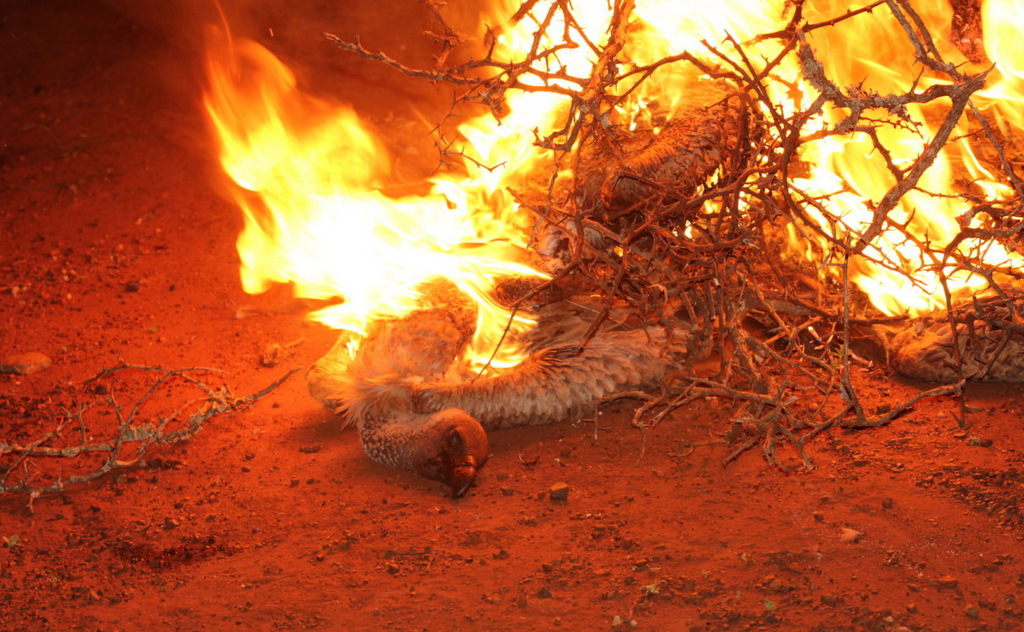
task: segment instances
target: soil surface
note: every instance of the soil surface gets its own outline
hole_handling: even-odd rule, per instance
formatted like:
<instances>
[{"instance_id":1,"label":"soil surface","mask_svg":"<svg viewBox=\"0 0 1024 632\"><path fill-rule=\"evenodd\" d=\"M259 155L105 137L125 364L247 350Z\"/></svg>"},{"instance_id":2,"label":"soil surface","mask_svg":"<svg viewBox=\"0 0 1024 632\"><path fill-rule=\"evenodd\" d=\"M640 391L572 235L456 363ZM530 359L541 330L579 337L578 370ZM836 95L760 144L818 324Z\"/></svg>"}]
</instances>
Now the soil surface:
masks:
<instances>
[{"instance_id":1,"label":"soil surface","mask_svg":"<svg viewBox=\"0 0 1024 632\"><path fill-rule=\"evenodd\" d=\"M646 434L632 427L629 401L610 406L594 421L493 433L491 459L466 497L452 501L439 484L372 464L354 436L309 396L300 374L246 410L212 417L191 440L153 449L135 466L36 500L15 492L0 495L0 631L618 629L673 630L955 631L1024 629L1024 387L1013 385L972 386L966 428L958 427L952 399L927 400L886 428L822 434L808 446L814 470L783 447L784 469L770 467L755 448L729 463L731 406L711 400L677 412ZM103 369L124 363L168 369L208 367L227 372L195 374L245 397L324 354L336 336L278 297L248 298L239 287L234 241L242 223L238 212L219 192L215 153L200 106L202 27L213 9L198 2L151 15L131 2L6 0L0 19L0 353L39 352L53 359L51 368L29 375L0 374L0 443L26 443L55 428L62 414L116 397L129 410L128 378L103 387L83 384ZM436 44L423 33L430 13L411 0L382 13L380 3L307 2L301 7L256 2L228 13L237 30L256 37L296 65L304 86L355 103L395 146L397 171L412 180L431 159L426 123L444 112L449 94L344 54L321 39L323 29L390 51L410 63L428 64ZM870 408L881 409L924 389L875 368L860 376ZM154 397L171 410L197 396L180 384ZM564 483L569 499L553 502L549 490ZM26 466L7 483L38 475ZM282 347L276 360L264 357L273 343Z\"/></svg>"}]
</instances>

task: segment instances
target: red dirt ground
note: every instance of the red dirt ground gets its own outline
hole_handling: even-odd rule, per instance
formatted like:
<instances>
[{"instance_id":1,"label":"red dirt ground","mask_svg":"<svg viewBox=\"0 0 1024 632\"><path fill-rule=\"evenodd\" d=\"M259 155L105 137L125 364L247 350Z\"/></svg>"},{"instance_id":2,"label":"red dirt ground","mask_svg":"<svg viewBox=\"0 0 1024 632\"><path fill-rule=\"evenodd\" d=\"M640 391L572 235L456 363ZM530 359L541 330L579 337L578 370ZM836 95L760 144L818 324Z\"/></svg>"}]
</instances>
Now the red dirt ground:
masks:
<instances>
[{"instance_id":1,"label":"red dirt ground","mask_svg":"<svg viewBox=\"0 0 1024 632\"><path fill-rule=\"evenodd\" d=\"M612 629L677 630L951 631L1024 629L1024 429L1021 385L973 387L967 429L957 428L952 400L929 400L887 428L822 435L809 446L816 469L775 470L755 450L726 466L729 408L711 401L676 413L645 437L629 425L630 410L621 402L593 422L499 432L492 436L493 455L468 496L453 502L436 483L374 465L363 456L356 438L314 402L297 376L247 412L211 419L191 441L158 450L145 468L129 469L34 502L14 493L0 496L0 631ZM222 369L237 394L256 392L295 366L308 365L326 351L335 335L295 313L235 317L239 307L254 303L239 288L234 240L241 223L236 209L216 193L214 152L199 105L199 10L149 15L130 2L6 0L0 15L0 353L39 351L55 359L52 368L31 376L0 375L0 441L17 440L30 411L77 392L76 385L119 361L169 368L208 366ZM421 32L428 14L411 0L386 15L377 3L318 3L286 10L259 2L232 19L301 68L308 86L352 101L395 141L419 127L413 104L430 120L444 110L447 94L337 52L318 35L327 29L427 64L432 44ZM876 369L863 375L871 407L882 407L921 389ZM399 168L414 174L430 149L424 133L421 145L399 146ZM273 369L259 364L266 345L304 339ZM567 503L548 500L550 485L569 484Z\"/></svg>"}]
</instances>

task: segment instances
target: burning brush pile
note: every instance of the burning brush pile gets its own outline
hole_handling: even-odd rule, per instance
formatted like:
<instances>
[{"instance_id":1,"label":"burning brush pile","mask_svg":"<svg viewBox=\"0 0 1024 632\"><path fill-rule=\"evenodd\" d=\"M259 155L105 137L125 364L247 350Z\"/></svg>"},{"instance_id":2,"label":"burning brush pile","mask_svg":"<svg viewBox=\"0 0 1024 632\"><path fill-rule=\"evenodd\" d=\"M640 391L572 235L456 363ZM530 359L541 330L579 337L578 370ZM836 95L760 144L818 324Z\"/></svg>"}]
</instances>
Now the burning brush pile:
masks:
<instances>
[{"instance_id":1,"label":"burning brush pile","mask_svg":"<svg viewBox=\"0 0 1024 632\"><path fill-rule=\"evenodd\" d=\"M313 317L343 332L337 344L308 374L312 395L356 425L371 458L445 481L458 496L487 458L486 430L586 415L609 398L628 396L642 401L633 424L648 428L695 399L715 396L735 402L732 423L745 428L734 455L759 445L770 462L779 443L789 443L805 458L804 443L827 428L884 425L924 397L961 394L966 380L1024 380L1020 237L1024 186L1017 174L1024 79L1024 54L1013 26L1023 19L1018 1L994 0L954 12L947 2L748 0L697 5L666 0L618 0L612 3L529 0L486 15L479 37L460 36L435 8L441 53L435 68L412 68L384 53L328 35L340 48L401 72L458 89L461 124L436 130L444 166L426 195L395 199L380 193L389 178L386 152L352 110L300 93L289 70L261 46L221 34L211 46L206 106L222 146L221 163L234 182L247 225L238 242L244 288L253 293L287 282L303 297L335 300ZM856 384L874 347L896 372L941 384L874 416L861 405ZM966 17L984 32L984 50L965 42L952 24Z\"/></svg>"}]
</instances>

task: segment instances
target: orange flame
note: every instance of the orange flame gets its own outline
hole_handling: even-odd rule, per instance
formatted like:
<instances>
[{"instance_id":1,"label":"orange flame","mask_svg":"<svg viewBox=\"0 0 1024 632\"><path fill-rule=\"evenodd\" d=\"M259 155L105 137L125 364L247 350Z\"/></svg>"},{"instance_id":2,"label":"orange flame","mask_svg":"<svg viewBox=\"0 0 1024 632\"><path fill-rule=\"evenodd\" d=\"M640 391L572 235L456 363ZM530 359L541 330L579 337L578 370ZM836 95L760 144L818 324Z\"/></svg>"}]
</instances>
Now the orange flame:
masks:
<instances>
[{"instance_id":1,"label":"orange flame","mask_svg":"<svg viewBox=\"0 0 1024 632\"><path fill-rule=\"evenodd\" d=\"M388 174L387 153L349 106L327 102L298 91L293 74L270 52L253 41L223 38L211 48L207 63L210 84L203 100L220 142L222 167L237 185L235 196L246 222L237 243L243 289L251 294L264 291L273 283L292 283L297 296L322 299L343 296L344 302L313 314L314 318L332 327L362 333L371 319L406 314L417 307L417 286L436 277L444 277L478 301L478 325L469 360L479 366L490 360L493 366L513 364L520 359L516 350L505 344L497 356L491 357L508 326L514 331L530 327L530 320L498 305L489 296L496 279L503 275L544 276L519 261L516 247L526 245L524 236L504 223L471 212L473 202L458 187L438 186L430 196L390 199L378 191Z\"/></svg>"},{"instance_id":2,"label":"orange flame","mask_svg":"<svg viewBox=\"0 0 1024 632\"><path fill-rule=\"evenodd\" d=\"M889 215L894 224L905 224L914 241L895 228L886 228L850 265L850 276L881 312L893 315L921 315L946 306L941 280L944 275L954 300L987 289L988 279L953 268L935 257L962 229L957 219L968 217L971 206L953 186L958 173L991 200L1005 199L1012 191L984 168L969 145L966 122L961 120L953 138L918 183ZM706 49L702 42L727 50L721 43L728 34L744 44L747 59L763 64L781 51L779 40L755 37L784 29L788 21L782 2L771 0L728 0L700 5L659 0L638 0L637 10L648 38L632 49L634 59L645 63L686 50L698 54ZM807 34L807 41L824 65L827 78L842 88L854 86L883 95L907 93L916 80L918 90L950 80L934 72L923 72L911 43L894 17L884 6ZM874 209L897 180L867 134L855 131L803 143L799 159L811 167L808 177L793 179L793 185L841 220L848 241L853 245L872 223ZM983 8L986 50L1001 72L994 72L987 89L975 95L976 106L997 111L999 125L1022 129L1021 99L1024 94L1024 47L1016 27L1024 17L1022 0L987 0ZM917 129L907 125L879 125L875 130L896 168L908 168L923 152L949 107L947 101L907 106L912 119L927 122ZM804 80L797 55L789 54L773 71L778 80L766 84L773 102L788 115L805 109L820 93ZM963 54L942 34L949 34L952 11L947 1L914 3L944 60L961 67L968 66ZM1021 263L1020 257L1000 245L968 239L958 244L957 251L995 266ZM807 24L825 23L854 9L846 0L813 0L803 4L803 18ZM791 249L822 265L827 245L810 234L791 231ZM672 74L671 68L657 74L645 93L679 94L695 79ZM809 123L803 134L809 136L848 117L848 111L827 108L822 118ZM827 219L812 208L809 212L828 231ZM974 217L967 226L979 225L981 218Z\"/></svg>"},{"instance_id":3,"label":"orange flame","mask_svg":"<svg viewBox=\"0 0 1024 632\"><path fill-rule=\"evenodd\" d=\"M416 285L441 275L478 301L480 317L471 358L478 365L490 356L508 325L521 332L532 323L495 304L488 296L497 276L541 274L520 263L514 248L526 246L528 229L507 189L521 183L547 159L532 140L559 127L569 99L565 96L527 89L507 92L504 117L481 116L458 127L468 157L460 172L436 177L430 195L394 200L379 193L389 174L384 149L349 107L320 100L297 90L292 72L255 42L224 38L210 49L205 104L220 141L222 166L238 186L236 198L245 215L245 228L238 241L244 290L257 293L277 282L292 283L301 297L344 297L344 302L313 315L333 327L362 332L369 320L416 309ZM932 256L958 234L971 206L951 189L957 173L972 179L970 186L992 199L1007 197L1010 188L986 171L970 147L965 124L890 216L915 236L909 242L901 231L886 228L850 265L851 278L883 313L919 315L944 306L943 276L956 297L986 289L987 279L956 270ZM641 65L686 51L713 59L703 42L718 46L728 34L742 43L753 65L775 58L783 46L778 39L756 37L788 26L783 0L723 0L713 3L683 3L676 0L637 0L623 57ZM832 83L886 94L907 92L915 80L919 89L949 80L922 70L901 27L883 5L806 35ZM873 210L897 180L865 132L853 131L803 143L800 158L811 170L792 184L841 220L851 244L871 225ZM545 58L547 80L526 74L521 81L558 85L559 77L588 77L611 20L610 2L574 3L574 24L562 24L550 0L534 2L532 13L516 24L505 22L518 7L509 0L498 9L492 59L521 60L527 52L560 44L544 38L570 36L578 26L587 34ZM984 6L986 50L998 67L985 90L974 95L978 107L996 112L998 125L1020 131L1024 80L1024 47L1008 16L1024 14L1021 0L988 0ZM657 101L670 115L694 81L705 80L688 64L668 64L630 94L618 114L627 122L643 118L647 104ZM893 165L902 169L920 157L949 104L935 103L907 107L919 127L884 125L876 129ZM772 70L777 80L765 84L772 100L788 114L805 110L819 93L804 81L799 57L793 52ZM952 12L947 1L915 3L931 34L948 33ZM826 22L849 11L847 0L810 0L802 4L806 23ZM1018 261L1018 256L997 245L965 240L957 248L996 266ZM827 244L793 232L791 248L822 264ZM849 113L832 108L806 126L805 137L836 124ZM948 62L968 64L953 44L938 36L935 43ZM521 358L505 344L497 362L510 366ZM534 15L555 20L540 28Z\"/></svg>"}]
</instances>

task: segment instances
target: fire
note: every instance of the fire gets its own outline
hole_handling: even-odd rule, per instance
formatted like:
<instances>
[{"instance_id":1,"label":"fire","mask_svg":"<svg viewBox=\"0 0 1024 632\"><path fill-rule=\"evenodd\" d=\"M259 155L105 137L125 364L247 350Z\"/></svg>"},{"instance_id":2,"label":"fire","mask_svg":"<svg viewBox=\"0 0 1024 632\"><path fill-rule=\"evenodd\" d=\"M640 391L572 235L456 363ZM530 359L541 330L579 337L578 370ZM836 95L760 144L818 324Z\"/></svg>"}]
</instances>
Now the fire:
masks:
<instances>
[{"instance_id":1,"label":"fire","mask_svg":"<svg viewBox=\"0 0 1024 632\"><path fill-rule=\"evenodd\" d=\"M521 262L516 249L528 246L530 226L508 192L551 163L549 154L533 141L561 125L570 98L549 89L570 78L589 77L609 28L613 9L605 2L574 3L572 24L563 24L555 3L540 0L520 22L509 20L519 6L495 7L492 60L520 60L530 51L559 45L558 53L545 57L545 78L524 74L525 89L506 92L500 118L487 113L457 128L467 158L459 170L436 177L428 195L394 200L379 192L389 175L384 148L350 108L301 93L291 72L268 51L253 42L222 37L210 50L205 104L220 141L222 167L235 183L246 226L238 241L244 290L259 293L272 283L291 283L300 297L343 297L344 301L313 316L332 326L361 333L372 319L406 313L417 306L416 286L437 276L448 278L481 305L473 358L477 366L489 358L508 327L521 331L532 324L488 299L496 279L503 275L544 276ZM1008 197L1009 187L986 171L970 146L967 122L961 120L935 161L889 215L880 232L849 263L850 277L883 313L920 315L945 306L943 277L955 298L985 290L988 281L935 258L963 227L980 223L960 194L968 190L993 200ZM872 224L874 211L898 181L891 170L908 168L925 152L950 105L945 101L907 107L916 125L895 123L881 111L872 117L891 121L873 127L889 156L880 155L864 130L812 138L846 118L850 112L829 107L806 124L800 157L808 172L792 179L793 187L841 221L847 242L854 245ZM699 4L662 0L636 0L620 72L686 51L718 63L706 46L720 46L727 36L742 44L751 63L763 65L782 51L782 39L758 36L787 28L789 3L778 0L729 0ZM825 63L825 74L834 85L886 95L950 82L916 62L915 51L891 12L883 4L832 25L806 32L805 41ZM997 67L985 89L974 96L976 107L996 112L998 126L1020 130L1024 53L1010 16L1024 13L1020 0L988 0L984 6L986 51ZM689 64L668 64L633 91L627 80L617 87L625 96L616 113L620 124L651 124L651 103L670 117L694 82L706 80ZM770 97L787 115L805 110L820 94L804 79L797 47L771 69ZM958 251L996 266L1016 262L1019 256L997 244L963 240ZM820 265L829 261L828 245L810 231L793 228L790 248ZM810 0L802 4L805 23L825 23L851 11L846 0ZM946 1L915 4L932 35L948 34L952 11ZM953 43L936 36L935 45L945 60L966 69L971 66ZM506 366L519 361L516 350L504 345L497 359ZM820 213L816 219L824 230L834 230Z\"/></svg>"},{"instance_id":2,"label":"fire","mask_svg":"<svg viewBox=\"0 0 1024 632\"><path fill-rule=\"evenodd\" d=\"M210 84L203 100L221 145L220 164L236 185L234 195L246 222L237 243L243 289L250 293L261 293L274 283L291 283L298 297L324 299L343 297L343 302L316 312L312 317L334 328L361 333L372 319L407 314L418 306L417 286L438 277L446 278L478 301L478 325L469 360L475 365L501 366L518 362L517 351L505 344L497 355L493 353L508 326L513 332L529 327L530 320L495 303L489 295L497 278L506 275L542 277L541 273L520 262L518 249L526 245L525 235L507 222L472 210L483 201L503 200L500 178L485 182L440 181L429 196L391 199L379 192L389 173L386 151L348 105L331 103L299 91L291 71L263 47L252 41L223 37L210 51L207 63ZM492 209L498 218L511 211L511 202L504 199L507 209ZM481 169L481 181L491 174Z\"/></svg>"},{"instance_id":3,"label":"fire","mask_svg":"<svg viewBox=\"0 0 1024 632\"><path fill-rule=\"evenodd\" d=\"M850 264L850 277L882 313L920 315L946 307L942 276L955 300L987 289L988 279L959 270L935 257L961 230L958 220L968 216L972 206L952 186L958 176L972 178L971 187L991 200L1005 199L1011 190L981 166L969 143L967 125L962 119L950 141L918 183L889 215L890 222ZM949 80L936 73L923 71L910 42L893 15L883 5L831 26L810 31L805 40L824 62L826 76L838 87L854 86L883 95L907 92L915 80L920 90ZM782 47L779 39L757 37L785 29L789 19L782 2L734 0L702 6L651 0L636 3L647 37L634 53L639 62L647 62L683 51L705 51L704 42L728 50L722 42L728 34L743 44L749 60L775 59ZM877 152L867 134L857 131L804 142L799 158L809 166L809 174L791 181L808 199L815 198L832 217L840 217L848 244L854 245L872 223L873 211L896 182L883 156ZM1012 16L1024 16L1024 7L1019 0L988 0L983 7L986 50L998 69L986 90L975 96L977 107L996 109L1000 125L1021 129L1021 104L1024 55ZM892 124L878 125L875 131L897 169L907 169L925 150L946 111L934 104L908 106L912 119L926 122L919 128ZM791 53L774 70L777 81L765 84L771 98L787 115L804 110L820 93L804 80L797 54ZM957 247L959 252L996 267L1020 262L1019 256L997 244L966 240ZM790 247L818 265L828 262L825 240L791 225ZM857 8L844 1L820 0L803 4L803 19L807 24L826 23ZM947 2L917 3L916 8L931 35L949 34L952 10ZM810 121L804 131L805 138L841 122L850 112L826 108L821 117ZM963 54L943 36L934 41L944 60L962 67L969 66ZM646 89L681 93L691 78L667 75ZM824 230L831 230L823 214L809 211ZM905 224L913 240L896 228ZM970 228L980 224L977 216L969 221Z\"/></svg>"},{"instance_id":4,"label":"fire","mask_svg":"<svg viewBox=\"0 0 1024 632\"><path fill-rule=\"evenodd\" d=\"M889 315L921 315L947 306L941 280L944 274L953 300L986 290L989 281L939 260L935 255L961 231L959 220L968 216L972 206L953 187L958 174L972 174L993 198L1007 190L980 170L968 139L967 123L961 119L955 132L962 140L948 144L924 174L914 190L908 191L890 215L891 222L857 259L851 260L851 278L880 310ZM949 80L934 73L923 72L910 42L893 15L883 11L855 18L829 29L818 30L808 41L827 62L826 72L838 86L859 86L883 95L907 92L916 80L920 90ZM865 133L851 133L844 138L812 143L801 157L813 166L810 178L800 184L813 195L848 192L833 198L853 240L860 237L872 221L873 210L897 181ZM891 162L899 169L907 169L924 153L948 107L948 102L906 106L913 120L922 122L920 128L887 124L876 129L883 145L889 149ZM944 60L963 67L968 62L948 38L953 11L947 3L919 3L918 11ZM998 244L966 240L958 246L958 252L993 265L1006 265L1018 258ZM845 5L834 3L807 17L810 22L824 21L847 10ZM830 111L833 125L848 113ZM909 240L897 227L903 224L916 241ZM981 218L973 218L970 225L977 226ZM927 250L917 244L930 244Z\"/></svg>"}]
</instances>

